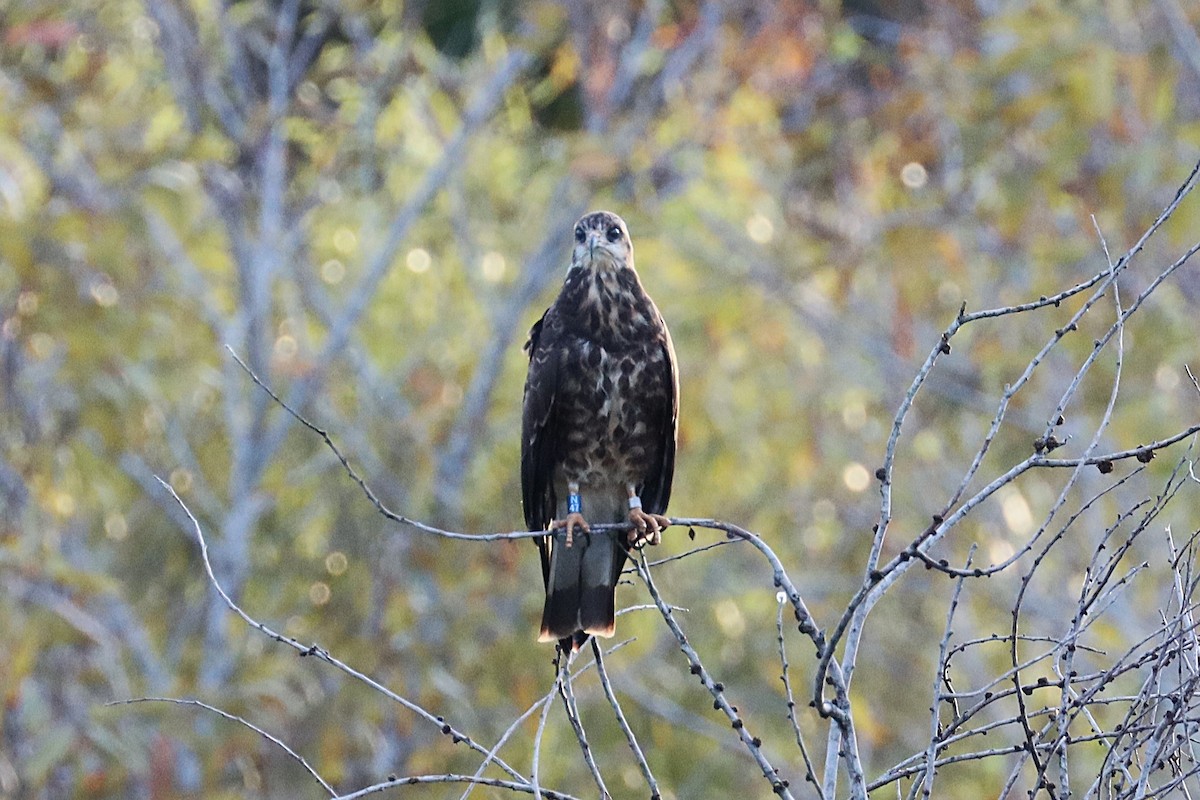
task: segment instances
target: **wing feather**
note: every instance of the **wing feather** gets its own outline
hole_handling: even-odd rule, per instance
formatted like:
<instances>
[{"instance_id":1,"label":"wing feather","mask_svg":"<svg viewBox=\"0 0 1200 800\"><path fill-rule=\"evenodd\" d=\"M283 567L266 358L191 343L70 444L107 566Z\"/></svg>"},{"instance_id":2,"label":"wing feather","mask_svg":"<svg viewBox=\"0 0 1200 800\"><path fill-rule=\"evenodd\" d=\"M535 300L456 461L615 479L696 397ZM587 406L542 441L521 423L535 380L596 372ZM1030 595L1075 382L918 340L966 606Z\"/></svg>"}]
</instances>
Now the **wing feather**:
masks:
<instances>
[{"instance_id":1,"label":"wing feather","mask_svg":"<svg viewBox=\"0 0 1200 800\"><path fill-rule=\"evenodd\" d=\"M661 367L664 371L664 396L658 399L651 423L657 427L661 440L660 458L652 466L644 481L641 498L644 506L649 513L664 514L667 508L672 488L677 436L679 396L678 374L673 344L668 330L660 318L662 335L661 348Z\"/></svg>"},{"instance_id":2,"label":"wing feather","mask_svg":"<svg viewBox=\"0 0 1200 800\"><path fill-rule=\"evenodd\" d=\"M521 473L524 516L528 530L545 530L552 521L556 505L553 477L559 435L557 420L558 349L553 325L547 330L548 310L532 328L526 347L529 353L530 363L524 390L521 451ZM551 536L535 539L539 550L544 581L548 581L551 558Z\"/></svg>"}]
</instances>

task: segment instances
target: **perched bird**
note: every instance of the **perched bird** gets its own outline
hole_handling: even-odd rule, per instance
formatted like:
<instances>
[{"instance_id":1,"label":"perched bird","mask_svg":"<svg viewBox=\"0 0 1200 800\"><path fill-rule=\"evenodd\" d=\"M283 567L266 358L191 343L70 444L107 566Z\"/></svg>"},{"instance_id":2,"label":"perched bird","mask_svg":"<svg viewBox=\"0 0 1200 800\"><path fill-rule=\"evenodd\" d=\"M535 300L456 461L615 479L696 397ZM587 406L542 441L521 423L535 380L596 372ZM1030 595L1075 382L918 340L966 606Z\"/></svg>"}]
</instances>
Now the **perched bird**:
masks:
<instances>
[{"instance_id":1,"label":"perched bird","mask_svg":"<svg viewBox=\"0 0 1200 800\"><path fill-rule=\"evenodd\" d=\"M672 484L676 446L678 383L673 343L658 309L644 290L635 269L633 247L624 220L608 211L587 214L576 223L571 263L558 298L533 327L525 347L531 357L524 390L521 461L524 512L528 530L551 531L537 540L546 592L539 642L557 640L566 652L578 648L589 635L613 636L615 588L630 547L659 543ZM590 532L589 523L628 523L634 526L630 533Z\"/></svg>"}]
</instances>

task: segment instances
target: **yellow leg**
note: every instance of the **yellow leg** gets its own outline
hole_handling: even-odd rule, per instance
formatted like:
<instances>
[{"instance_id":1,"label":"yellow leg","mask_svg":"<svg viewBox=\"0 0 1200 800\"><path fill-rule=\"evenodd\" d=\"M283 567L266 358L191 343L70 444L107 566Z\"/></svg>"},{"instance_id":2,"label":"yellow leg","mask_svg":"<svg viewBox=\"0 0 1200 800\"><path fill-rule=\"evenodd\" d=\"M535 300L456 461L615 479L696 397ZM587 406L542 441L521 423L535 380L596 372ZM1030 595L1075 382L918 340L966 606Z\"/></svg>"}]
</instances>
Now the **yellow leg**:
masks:
<instances>
[{"instance_id":1,"label":"yellow leg","mask_svg":"<svg viewBox=\"0 0 1200 800\"><path fill-rule=\"evenodd\" d=\"M574 512L568 514L566 518L562 520L554 521L551 526L554 529L566 527L567 533L565 544L566 547L571 547L573 543L574 529L577 527L586 532L590 532L590 527L588 523L581 513Z\"/></svg>"},{"instance_id":2,"label":"yellow leg","mask_svg":"<svg viewBox=\"0 0 1200 800\"><path fill-rule=\"evenodd\" d=\"M670 521L666 516L647 513L639 507L629 510L629 518L635 529L629 533L629 544L633 547L640 547L646 544L657 545L661 543L661 531L670 525Z\"/></svg>"}]
</instances>

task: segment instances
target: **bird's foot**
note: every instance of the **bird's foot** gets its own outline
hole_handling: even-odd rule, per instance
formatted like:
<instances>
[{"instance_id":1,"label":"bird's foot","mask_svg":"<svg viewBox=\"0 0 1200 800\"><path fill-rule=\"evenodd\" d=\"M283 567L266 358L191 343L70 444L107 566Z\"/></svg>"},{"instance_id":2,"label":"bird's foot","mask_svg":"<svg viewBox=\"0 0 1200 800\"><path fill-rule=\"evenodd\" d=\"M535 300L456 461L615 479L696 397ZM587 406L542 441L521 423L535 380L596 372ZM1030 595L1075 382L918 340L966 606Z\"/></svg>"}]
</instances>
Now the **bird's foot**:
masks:
<instances>
[{"instance_id":1,"label":"bird's foot","mask_svg":"<svg viewBox=\"0 0 1200 800\"><path fill-rule=\"evenodd\" d=\"M557 529L565 527L567 531L565 542L565 546L569 548L573 545L574 529L577 527L586 532L590 532L590 526L581 513L577 512L573 512L568 514L566 518L552 523L552 529Z\"/></svg>"},{"instance_id":2,"label":"bird's foot","mask_svg":"<svg viewBox=\"0 0 1200 800\"><path fill-rule=\"evenodd\" d=\"M635 527L629 534L629 546L636 548L640 548L646 544L657 545L661 543L661 531L670 525L670 521L666 516L648 513L640 508L634 508L629 511L629 519Z\"/></svg>"}]
</instances>

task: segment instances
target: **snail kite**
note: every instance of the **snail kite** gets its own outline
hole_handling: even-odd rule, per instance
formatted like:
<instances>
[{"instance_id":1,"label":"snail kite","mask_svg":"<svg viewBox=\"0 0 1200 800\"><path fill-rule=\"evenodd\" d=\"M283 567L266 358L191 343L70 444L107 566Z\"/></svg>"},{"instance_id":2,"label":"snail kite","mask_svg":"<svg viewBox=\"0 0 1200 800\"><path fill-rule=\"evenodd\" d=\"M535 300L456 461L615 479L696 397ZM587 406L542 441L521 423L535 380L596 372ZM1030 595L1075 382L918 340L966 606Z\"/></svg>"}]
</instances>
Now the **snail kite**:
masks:
<instances>
[{"instance_id":1,"label":"snail kite","mask_svg":"<svg viewBox=\"0 0 1200 800\"><path fill-rule=\"evenodd\" d=\"M666 325L635 271L633 248L625 222L615 214L601 211L585 215L575 226L573 256L559 296L532 329L526 347L530 360L524 391L521 462L524 515L529 530L549 532L537 539L546 594L539 641L558 640L565 650L576 649L591 635L614 635L614 592L630 546L659 543L671 490L676 447L678 379L672 342ZM591 532L589 523L633 523L630 532Z\"/></svg>"}]
</instances>

